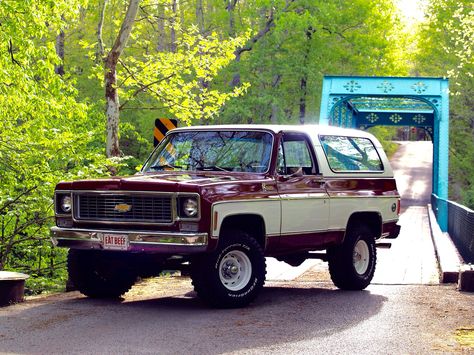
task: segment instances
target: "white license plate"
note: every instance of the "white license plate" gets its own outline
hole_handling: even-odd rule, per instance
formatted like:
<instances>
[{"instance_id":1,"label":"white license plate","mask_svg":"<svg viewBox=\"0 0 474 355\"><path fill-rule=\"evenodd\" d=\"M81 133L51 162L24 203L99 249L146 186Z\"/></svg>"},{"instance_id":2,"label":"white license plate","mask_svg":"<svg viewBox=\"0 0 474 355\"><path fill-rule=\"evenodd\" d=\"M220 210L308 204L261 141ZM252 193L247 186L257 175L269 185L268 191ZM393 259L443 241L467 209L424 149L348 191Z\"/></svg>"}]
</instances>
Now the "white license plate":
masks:
<instances>
[{"instance_id":1,"label":"white license plate","mask_svg":"<svg viewBox=\"0 0 474 355\"><path fill-rule=\"evenodd\" d=\"M129 244L129 242L128 235L116 234L109 234L105 233L103 236L102 242L103 246L104 249L113 250L128 250Z\"/></svg>"}]
</instances>

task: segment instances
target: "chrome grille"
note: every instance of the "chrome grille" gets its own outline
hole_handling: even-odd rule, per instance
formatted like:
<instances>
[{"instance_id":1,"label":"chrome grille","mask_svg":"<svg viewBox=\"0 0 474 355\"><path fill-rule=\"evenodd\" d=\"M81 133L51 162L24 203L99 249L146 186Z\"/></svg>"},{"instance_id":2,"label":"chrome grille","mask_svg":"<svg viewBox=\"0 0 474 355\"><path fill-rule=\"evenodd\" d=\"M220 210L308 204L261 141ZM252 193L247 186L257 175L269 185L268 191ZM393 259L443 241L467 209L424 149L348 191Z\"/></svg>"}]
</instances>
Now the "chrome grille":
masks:
<instances>
[{"instance_id":1,"label":"chrome grille","mask_svg":"<svg viewBox=\"0 0 474 355\"><path fill-rule=\"evenodd\" d=\"M173 219L172 208L172 195L138 195L92 194L78 194L74 196L74 204L75 208L74 215L77 220L124 222L163 223L171 223ZM117 206L122 206L124 205L131 206L129 211L120 210Z\"/></svg>"}]
</instances>

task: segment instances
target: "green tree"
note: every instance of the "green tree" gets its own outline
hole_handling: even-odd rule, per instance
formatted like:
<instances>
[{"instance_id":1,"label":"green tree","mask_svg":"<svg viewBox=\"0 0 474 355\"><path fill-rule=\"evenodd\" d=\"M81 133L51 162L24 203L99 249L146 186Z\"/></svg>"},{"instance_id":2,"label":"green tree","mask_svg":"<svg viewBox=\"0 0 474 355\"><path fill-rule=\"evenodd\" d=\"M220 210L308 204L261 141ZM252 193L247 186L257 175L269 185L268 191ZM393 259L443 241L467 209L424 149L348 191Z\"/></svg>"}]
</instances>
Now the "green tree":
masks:
<instances>
[{"instance_id":1,"label":"green tree","mask_svg":"<svg viewBox=\"0 0 474 355\"><path fill-rule=\"evenodd\" d=\"M396 58L398 48L396 39L400 24L397 18L391 1L370 2L366 1L342 1L334 2L312 1L262 1L252 6L239 1L236 13L243 14L237 23L243 24L241 31L253 27L253 35L247 45L237 52L236 59L232 71L224 79L224 83L236 82L229 77L238 73L238 79L251 84L246 96L225 106L222 114L218 119L230 122L318 122L318 115L322 78L323 74L378 75L400 75L407 72L406 64Z\"/></svg>"},{"instance_id":2,"label":"green tree","mask_svg":"<svg viewBox=\"0 0 474 355\"><path fill-rule=\"evenodd\" d=\"M415 69L420 75L444 76L450 78L450 198L474 208L474 168L472 164L474 160L474 80L473 76L474 70L473 50L474 42L474 6L472 2L467 0L431 0L427 10L428 16L419 33L418 46L419 50L416 56Z\"/></svg>"},{"instance_id":3,"label":"green tree","mask_svg":"<svg viewBox=\"0 0 474 355\"><path fill-rule=\"evenodd\" d=\"M121 155L119 147L119 112L120 106L117 85L117 66L121 56L126 46L132 30L141 0L129 0L127 8L126 14L123 20L119 31L112 47L104 60L104 67L105 71L104 78L106 106L107 126L106 153L108 157L117 157ZM98 55L100 55L104 47L100 35L98 35L99 47L99 51ZM101 19L103 19L103 13L105 9L106 2L104 2L101 14Z\"/></svg>"},{"instance_id":4,"label":"green tree","mask_svg":"<svg viewBox=\"0 0 474 355\"><path fill-rule=\"evenodd\" d=\"M173 116L186 124L190 122L317 122L322 78L324 73L402 75L407 72L406 65L398 56L401 43L398 37L400 26L391 0L368 2L364 0L331 2L302 0L280 1L271 0L245 1L195 0L183 2L172 0L142 0L130 41L118 66L118 90L121 100L120 111L121 121L129 123L151 138L152 126L155 118ZM80 91L93 102L97 102L97 86L90 82L91 64L97 56L98 44L96 33L97 24L103 23L104 48L115 39L118 21L123 18L123 1L109 1L103 20L101 2L92 1L83 12L81 26L74 30L66 52L72 54L71 61L79 68L77 78ZM199 77L203 72L195 69L210 57L220 69L213 74L213 79ZM202 45L217 51L214 55L210 52L199 60L198 41L204 41ZM223 53L224 46L235 45L233 56ZM84 50L76 48L78 42L89 50L88 59L84 60ZM101 68L98 76L100 84L103 72ZM214 45L222 42L221 50ZM216 93L224 94L220 100Z\"/></svg>"},{"instance_id":5,"label":"green tree","mask_svg":"<svg viewBox=\"0 0 474 355\"><path fill-rule=\"evenodd\" d=\"M63 261L48 241L48 229L52 222L52 197L57 181L105 175L124 158L106 160L107 110L109 106L109 144L109 156L130 155L128 171L132 171L151 147L153 119L164 116L178 118L181 124L204 123L317 122L322 78L323 74L393 75L406 73L406 63L400 57L399 24L391 1L344 0L333 2L318 0L188 0L65 0L23 1L3 0L0 10L0 194L0 268L17 269L42 275L56 272L56 266ZM450 27L446 31L436 32L436 21L427 29L422 43L434 47L437 40L443 40L447 49L462 40L467 44L463 30L469 23L466 10L447 10L440 5L440 19L447 19ZM456 75L461 85L468 85L464 74L468 73L469 61L458 57L463 53L460 46L449 58L449 66L437 65L436 70L455 69L460 62L464 63ZM465 147L459 144L456 148L460 170L469 160L462 158ZM434 64L420 55L420 69L429 72ZM125 15L133 4L137 14ZM448 4L448 0L432 0L437 4ZM127 29L123 30L124 17ZM469 97L461 95L456 100Z\"/></svg>"},{"instance_id":6,"label":"green tree","mask_svg":"<svg viewBox=\"0 0 474 355\"><path fill-rule=\"evenodd\" d=\"M225 102L244 93L246 84L223 90L212 88L210 84L223 68L232 61L234 49L245 41L245 34L234 38L225 38L214 32L201 33L198 26L185 26L183 18L177 16L177 2L146 1L130 0L127 4L127 13L109 51L107 44L111 33L116 33L107 22L120 17L122 7L104 2L90 8L86 13L92 14L93 21L97 21L97 31L83 35L80 42L84 49L95 50L89 53L89 61L85 66L94 67L99 57L106 53L104 62L105 80L103 78L102 66L98 64L93 71L99 80L104 80L107 118L107 156L121 156L118 140L119 116L121 111L130 107L139 109L144 99L147 103L147 108L163 108L167 113L179 119L181 123L205 122L217 114ZM110 10L111 18L106 16L105 6Z\"/></svg>"},{"instance_id":7,"label":"green tree","mask_svg":"<svg viewBox=\"0 0 474 355\"><path fill-rule=\"evenodd\" d=\"M4 1L0 7L0 43L8 44L0 49L0 165L0 268L17 269L44 275L46 268L50 274L55 272L56 259L49 240L49 227L52 222L52 198L55 184L61 179L72 179L84 176L102 175L106 173L103 149L100 144L103 140L101 132L96 123L97 113L90 111L88 106L77 102L75 88L55 71L60 62L55 49L55 39L57 34L77 18L82 1Z\"/></svg>"}]
</instances>

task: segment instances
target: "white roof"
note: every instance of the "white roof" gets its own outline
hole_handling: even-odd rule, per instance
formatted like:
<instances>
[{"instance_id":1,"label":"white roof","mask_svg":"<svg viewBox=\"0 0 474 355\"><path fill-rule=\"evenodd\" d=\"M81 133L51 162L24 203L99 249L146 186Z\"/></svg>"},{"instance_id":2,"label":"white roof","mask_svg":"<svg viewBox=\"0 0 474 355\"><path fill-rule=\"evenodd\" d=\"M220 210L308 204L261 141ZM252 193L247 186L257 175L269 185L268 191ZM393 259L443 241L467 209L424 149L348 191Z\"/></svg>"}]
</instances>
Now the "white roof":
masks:
<instances>
[{"instance_id":1,"label":"white roof","mask_svg":"<svg viewBox=\"0 0 474 355\"><path fill-rule=\"evenodd\" d=\"M336 127L334 126L325 126L312 124L306 125L277 125L267 124L269 125L261 124L234 124L230 125L216 125L194 126L176 128L172 131L197 130L223 130L221 131L230 130L263 130L278 133L284 131L288 131L301 132L313 134L320 134L352 136L363 137L374 137L370 133L360 130Z\"/></svg>"}]
</instances>

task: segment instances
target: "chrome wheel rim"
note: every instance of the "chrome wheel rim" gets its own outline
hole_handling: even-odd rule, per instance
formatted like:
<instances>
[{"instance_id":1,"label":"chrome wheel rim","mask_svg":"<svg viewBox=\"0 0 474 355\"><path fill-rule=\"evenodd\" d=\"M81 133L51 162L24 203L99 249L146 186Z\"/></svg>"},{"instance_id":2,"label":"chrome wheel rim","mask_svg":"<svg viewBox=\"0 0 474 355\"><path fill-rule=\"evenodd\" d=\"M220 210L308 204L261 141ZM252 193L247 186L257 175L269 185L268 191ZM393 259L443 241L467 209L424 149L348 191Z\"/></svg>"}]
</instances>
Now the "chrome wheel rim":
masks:
<instances>
[{"instance_id":1,"label":"chrome wheel rim","mask_svg":"<svg viewBox=\"0 0 474 355\"><path fill-rule=\"evenodd\" d=\"M369 248L367 243L363 240L359 240L356 244L354 248L353 255L353 264L356 271L359 275L363 275L367 270L369 265L370 257Z\"/></svg>"},{"instance_id":2,"label":"chrome wheel rim","mask_svg":"<svg viewBox=\"0 0 474 355\"><path fill-rule=\"evenodd\" d=\"M252 272L252 265L248 256L242 251L235 250L226 254L222 259L219 265L219 275L221 283L229 290L234 291L238 291L244 288L250 280Z\"/></svg>"}]
</instances>

